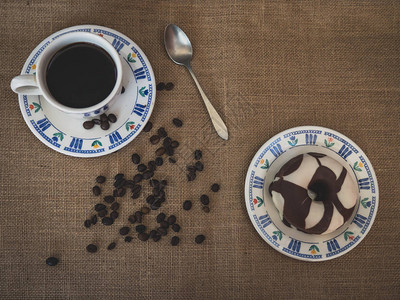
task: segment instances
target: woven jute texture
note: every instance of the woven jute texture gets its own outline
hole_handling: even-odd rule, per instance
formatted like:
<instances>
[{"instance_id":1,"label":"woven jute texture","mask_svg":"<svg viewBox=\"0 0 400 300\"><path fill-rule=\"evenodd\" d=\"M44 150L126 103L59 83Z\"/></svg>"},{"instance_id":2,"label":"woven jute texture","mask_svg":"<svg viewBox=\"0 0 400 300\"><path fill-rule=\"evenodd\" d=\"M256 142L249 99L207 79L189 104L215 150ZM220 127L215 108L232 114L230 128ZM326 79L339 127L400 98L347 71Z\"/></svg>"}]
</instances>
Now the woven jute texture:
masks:
<instances>
[{"instance_id":1,"label":"woven jute texture","mask_svg":"<svg viewBox=\"0 0 400 300\"><path fill-rule=\"evenodd\" d=\"M343 299L356 298L392 299L400 297L400 179L400 1L118 1L104 0L88 1L0 0L0 79L1 95L0 120L0 298L99 299L263 299L322 298ZM143 205L143 198L133 201L126 195L121 201L121 216L112 227L98 225L87 230L82 224L99 200L90 194L95 177L101 173L109 178L120 172L131 176L135 172L129 156L136 151L146 161L154 157L155 147L148 142L151 133L142 133L126 147L110 155L92 159L72 158L53 151L38 140L24 123L15 94L8 88L11 78L20 73L23 63L36 45L55 31L78 24L95 24L110 27L128 36L140 46L151 62L157 81L172 82L176 85L172 91L158 93L151 120L156 128L162 126L181 143L175 165L167 164L156 171L157 177L168 179L167 199L161 211L175 214L181 227L179 247L169 246L171 234L157 243L134 241L125 244L117 232L127 221L127 216ZM319 125L337 130L356 142L366 153L375 169L380 189L380 201L377 217L368 236L353 250L340 258L320 263L310 263L294 260L275 251L258 236L247 215L244 200L244 182L248 166L254 154L265 141L282 130L301 125ZM185 30L194 45L193 68L203 88L229 128L230 140L225 142L215 134L199 94L187 71L171 62L163 47L163 29L169 23L175 23ZM186 182L184 169L195 149L203 150L204 170L194 182ZM198 198L203 192L211 196L210 214L203 213ZM46 266L45 258L56 255L61 261L56 267ZM89 242L99 245L98 253L90 254L84 249ZM196 245L193 239L198 233L207 236L203 245ZM182 128L175 128L170 121L177 116L185 122ZM193 207L189 212L182 209L182 201L193 200ZM214 181L222 185L219 194L208 190ZM144 221L152 228L156 213L152 212ZM118 248L107 252L106 246L116 239ZM112 191L112 179L103 186L105 192Z\"/></svg>"}]
</instances>

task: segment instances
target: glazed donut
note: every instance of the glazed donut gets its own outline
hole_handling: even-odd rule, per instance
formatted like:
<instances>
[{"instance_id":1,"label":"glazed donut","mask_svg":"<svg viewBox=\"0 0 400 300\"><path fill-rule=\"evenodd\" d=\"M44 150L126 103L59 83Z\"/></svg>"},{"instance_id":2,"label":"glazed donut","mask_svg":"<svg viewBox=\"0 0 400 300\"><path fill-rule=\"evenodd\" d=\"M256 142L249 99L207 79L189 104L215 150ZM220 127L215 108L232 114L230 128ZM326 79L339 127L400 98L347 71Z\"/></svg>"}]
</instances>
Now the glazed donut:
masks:
<instances>
[{"instance_id":1,"label":"glazed donut","mask_svg":"<svg viewBox=\"0 0 400 300\"><path fill-rule=\"evenodd\" d=\"M269 192L282 220L286 225L294 227L301 231L311 234L326 234L335 230L341 226L351 217L359 195L357 185L347 172L346 168L333 159L323 154L317 153L309 153L296 156L285 164L276 175L273 182L269 185Z\"/></svg>"}]
</instances>

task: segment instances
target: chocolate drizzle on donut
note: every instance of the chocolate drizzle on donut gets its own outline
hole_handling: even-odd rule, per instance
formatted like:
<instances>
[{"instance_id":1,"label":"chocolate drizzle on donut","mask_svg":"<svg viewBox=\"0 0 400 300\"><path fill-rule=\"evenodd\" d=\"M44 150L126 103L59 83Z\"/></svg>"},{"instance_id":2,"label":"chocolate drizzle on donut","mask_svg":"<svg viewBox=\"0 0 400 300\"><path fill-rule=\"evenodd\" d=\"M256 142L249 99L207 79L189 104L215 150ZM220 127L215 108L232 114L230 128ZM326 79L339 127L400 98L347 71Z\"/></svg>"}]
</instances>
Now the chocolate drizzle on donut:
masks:
<instances>
[{"instance_id":1,"label":"chocolate drizzle on donut","mask_svg":"<svg viewBox=\"0 0 400 300\"><path fill-rule=\"evenodd\" d=\"M269 189L270 194L274 191L281 194L284 200L283 215L284 220L303 232L314 234L320 234L324 232L329 228L334 210L334 205L345 221L351 217L354 208L346 209L337 197L337 193L340 191L348 171L343 167L340 176L336 179L335 173L329 168L322 165L319 159L326 155L318 153L307 153L316 159L319 165L308 185L307 188L317 195L314 200L310 198L306 189L292 182L285 181L283 177L295 172L300 166L303 160L304 155L300 155L290 160L280 169L275 178L280 178L270 184ZM324 212L322 218L317 224L310 228L306 229L305 221L310 211L312 201L322 201L324 208Z\"/></svg>"}]
</instances>

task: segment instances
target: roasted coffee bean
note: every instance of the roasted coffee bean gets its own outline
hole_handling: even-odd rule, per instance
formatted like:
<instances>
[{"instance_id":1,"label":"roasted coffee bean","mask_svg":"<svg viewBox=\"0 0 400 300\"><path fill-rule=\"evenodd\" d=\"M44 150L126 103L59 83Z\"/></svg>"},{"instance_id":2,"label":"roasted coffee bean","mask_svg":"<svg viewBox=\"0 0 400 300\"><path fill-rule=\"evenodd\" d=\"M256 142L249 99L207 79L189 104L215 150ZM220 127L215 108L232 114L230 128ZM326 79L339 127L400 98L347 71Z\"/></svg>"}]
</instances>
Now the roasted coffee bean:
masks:
<instances>
[{"instance_id":1,"label":"roasted coffee bean","mask_svg":"<svg viewBox=\"0 0 400 300\"><path fill-rule=\"evenodd\" d=\"M133 181L136 183L138 183L143 180L143 175L141 174L137 174L133 177Z\"/></svg>"},{"instance_id":2,"label":"roasted coffee bean","mask_svg":"<svg viewBox=\"0 0 400 300\"><path fill-rule=\"evenodd\" d=\"M149 207L145 206L144 205L141 209L141 212L144 214L148 214L150 211Z\"/></svg>"},{"instance_id":3,"label":"roasted coffee bean","mask_svg":"<svg viewBox=\"0 0 400 300\"><path fill-rule=\"evenodd\" d=\"M108 119L106 114L104 113L100 115L100 120L103 121L107 121Z\"/></svg>"},{"instance_id":4,"label":"roasted coffee bean","mask_svg":"<svg viewBox=\"0 0 400 300\"><path fill-rule=\"evenodd\" d=\"M131 159L134 164L139 164L140 162L140 157L137 153L133 153L135 154L132 154Z\"/></svg>"},{"instance_id":5,"label":"roasted coffee bean","mask_svg":"<svg viewBox=\"0 0 400 300\"><path fill-rule=\"evenodd\" d=\"M101 184L105 182L106 180L107 179L103 176L100 176L96 177L96 182Z\"/></svg>"},{"instance_id":6,"label":"roasted coffee bean","mask_svg":"<svg viewBox=\"0 0 400 300\"><path fill-rule=\"evenodd\" d=\"M150 137L150 143L154 145L158 143L159 143L160 139L161 138L157 135L154 135Z\"/></svg>"},{"instance_id":7,"label":"roasted coffee bean","mask_svg":"<svg viewBox=\"0 0 400 300\"><path fill-rule=\"evenodd\" d=\"M163 165L163 158L161 157L157 157L155 160L156 167L157 166L159 166Z\"/></svg>"},{"instance_id":8,"label":"roasted coffee bean","mask_svg":"<svg viewBox=\"0 0 400 300\"><path fill-rule=\"evenodd\" d=\"M151 230L149 234L149 238L153 238L154 236L158 234L156 230Z\"/></svg>"},{"instance_id":9,"label":"roasted coffee bean","mask_svg":"<svg viewBox=\"0 0 400 300\"><path fill-rule=\"evenodd\" d=\"M195 160L200 160L202 157L202 151L200 150L195 150L194 155Z\"/></svg>"},{"instance_id":10,"label":"roasted coffee bean","mask_svg":"<svg viewBox=\"0 0 400 300\"><path fill-rule=\"evenodd\" d=\"M188 171L192 173L195 173L197 171L196 167L192 165L189 165L186 167L187 171Z\"/></svg>"},{"instance_id":11,"label":"roasted coffee bean","mask_svg":"<svg viewBox=\"0 0 400 300\"><path fill-rule=\"evenodd\" d=\"M166 151L167 150L163 147L158 148L155 152L156 156L162 156Z\"/></svg>"},{"instance_id":12,"label":"roasted coffee bean","mask_svg":"<svg viewBox=\"0 0 400 300\"><path fill-rule=\"evenodd\" d=\"M93 120L89 120L91 121L85 121L83 124L84 129L90 129L94 127L95 123L94 124Z\"/></svg>"},{"instance_id":13,"label":"roasted coffee bean","mask_svg":"<svg viewBox=\"0 0 400 300\"><path fill-rule=\"evenodd\" d=\"M165 220L166 215L163 213L159 213L156 218L157 223L160 223Z\"/></svg>"},{"instance_id":14,"label":"roasted coffee bean","mask_svg":"<svg viewBox=\"0 0 400 300\"><path fill-rule=\"evenodd\" d=\"M126 189L123 187L122 187L118 189L117 192L117 196L119 197L123 197L126 193Z\"/></svg>"},{"instance_id":15,"label":"roasted coffee bean","mask_svg":"<svg viewBox=\"0 0 400 300\"><path fill-rule=\"evenodd\" d=\"M173 215L172 215L168 217L167 221L169 224L170 225L174 224L176 221L176 217Z\"/></svg>"},{"instance_id":16,"label":"roasted coffee bean","mask_svg":"<svg viewBox=\"0 0 400 300\"><path fill-rule=\"evenodd\" d=\"M160 222L160 227L167 228L169 227L169 223L166 221L164 220Z\"/></svg>"},{"instance_id":17,"label":"roasted coffee bean","mask_svg":"<svg viewBox=\"0 0 400 300\"><path fill-rule=\"evenodd\" d=\"M179 146L179 142L177 141L172 141L171 144L172 149L173 148L177 148Z\"/></svg>"},{"instance_id":18,"label":"roasted coffee bean","mask_svg":"<svg viewBox=\"0 0 400 300\"><path fill-rule=\"evenodd\" d=\"M139 164L137 168L138 171L140 172L144 172L147 168L148 167L144 164Z\"/></svg>"},{"instance_id":19,"label":"roasted coffee bean","mask_svg":"<svg viewBox=\"0 0 400 300\"><path fill-rule=\"evenodd\" d=\"M120 235L126 235L130 232L130 228L126 226L121 228L120 229L119 231Z\"/></svg>"},{"instance_id":20,"label":"roasted coffee bean","mask_svg":"<svg viewBox=\"0 0 400 300\"><path fill-rule=\"evenodd\" d=\"M165 89L165 83L163 82L161 82L156 85L156 89L157 91L161 91Z\"/></svg>"},{"instance_id":21,"label":"roasted coffee bean","mask_svg":"<svg viewBox=\"0 0 400 300\"><path fill-rule=\"evenodd\" d=\"M144 132L148 132L152 129L153 125L149 120L144 127L143 130Z\"/></svg>"},{"instance_id":22,"label":"roasted coffee bean","mask_svg":"<svg viewBox=\"0 0 400 300\"><path fill-rule=\"evenodd\" d=\"M57 258L53 257L50 257L46 259L46 264L50 266L56 266L58 264L59 260Z\"/></svg>"},{"instance_id":23,"label":"roasted coffee bean","mask_svg":"<svg viewBox=\"0 0 400 300\"><path fill-rule=\"evenodd\" d=\"M183 204L183 209L186 210L190 210L192 206L192 202L190 200L186 200Z\"/></svg>"},{"instance_id":24,"label":"roasted coffee bean","mask_svg":"<svg viewBox=\"0 0 400 300\"><path fill-rule=\"evenodd\" d=\"M175 162L176 164L176 159L171 157L167 160L169 160L169 162L174 164Z\"/></svg>"},{"instance_id":25,"label":"roasted coffee bean","mask_svg":"<svg viewBox=\"0 0 400 300\"><path fill-rule=\"evenodd\" d=\"M113 191L113 197L118 197L118 191L119 190L115 189Z\"/></svg>"},{"instance_id":26,"label":"roasted coffee bean","mask_svg":"<svg viewBox=\"0 0 400 300\"><path fill-rule=\"evenodd\" d=\"M197 171L203 171L204 167L203 163L201 161L197 161L195 164L195 167Z\"/></svg>"},{"instance_id":27,"label":"roasted coffee bean","mask_svg":"<svg viewBox=\"0 0 400 300\"><path fill-rule=\"evenodd\" d=\"M153 236L153 240L154 242L158 242L161 238L161 234L157 232L157 234Z\"/></svg>"},{"instance_id":28,"label":"roasted coffee bean","mask_svg":"<svg viewBox=\"0 0 400 300\"><path fill-rule=\"evenodd\" d=\"M94 196L99 196L101 194L101 190L99 186L97 186L97 185L93 187L92 190Z\"/></svg>"},{"instance_id":29,"label":"roasted coffee bean","mask_svg":"<svg viewBox=\"0 0 400 300\"><path fill-rule=\"evenodd\" d=\"M124 239L124 241L130 243L132 241L132 237L130 236L126 236Z\"/></svg>"},{"instance_id":30,"label":"roasted coffee bean","mask_svg":"<svg viewBox=\"0 0 400 300\"><path fill-rule=\"evenodd\" d=\"M116 247L116 243L114 242L113 242L108 245L107 250L112 250Z\"/></svg>"},{"instance_id":31,"label":"roasted coffee bean","mask_svg":"<svg viewBox=\"0 0 400 300\"><path fill-rule=\"evenodd\" d=\"M132 224L134 224L136 221L136 216L135 215L131 215L128 217L128 221Z\"/></svg>"},{"instance_id":32,"label":"roasted coffee bean","mask_svg":"<svg viewBox=\"0 0 400 300\"><path fill-rule=\"evenodd\" d=\"M171 240L171 245L173 246L177 246L179 243L179 237L175 236L173 236Z\"/></svg>"},{"instance_id":33,"label":"roasted coffee bean","mask_svg":"<svg viewBox=\"0 0 400 300\"><path fill-rule=\"evenodd\" d=\"M110 195L108 195L104 197L104 201L107 203L113 203L115 200L114 196Z\"/></svg>"},{"instance_id":34,"label":"roasted coffee bean","mask_svg":"<svg viewBox=\"0 0 400 300\"><path fill-rule=\"evenodd\" d=\"M91 226L91 221L92 220L88 219L84 221L84 225L87 229L88 228Z\"/></svg>"},{"instance_id":35,"label":"roasted coffee bean","mask_svg":"<svg viewBox=\"0 0 400 300\"><path fill-rule=\"evenodd\" d=\"M166 198L165 200L165 196L161 196L158 198L160 202L161 203L165 202Z\"/></svg>"},{"instance_id":36,"label":"roasted coffee bean","mask_svg":"<svg viewBox=\"0 0 400 300\"><path fill-rule=\"evenodd\" d=\"M151 209L153 210L157 210L161 207L161 203L160 201L156 201L151 205Z\"/></svg>"},{"instance_id":37,"label":"roasted coffee bean","mask_svg":"<svg viewBox=\"0 0 400 300\"><path fill-rule=\"evenodd\" d=\"M114 187L118 189L119 188L120 188L125 184L126 180L123 178L119 178L115 180L113 186L114 184Z\"/></svg>"},{"instance_id":38,"label":"roasted coffee bean","mask_svg":"<svg viewBox=\"0 0 400 300\"><path fill-rule=\"evenodd\" d=\"M165 188L163 187L167 186L167 180L163 180L160 182L161 188Z\"/></svg>"},{"instance_id":39,"label":"roasted coffee bean","mask_svg":"<svg viewBox=\"0 0 400 300\"><path fill-rule=\"evenodd\" d=\"M142 186L137 184L135 184L132 188L131 190L132 194L140 193L142 188Z\"/></svg>"},{"instance_id":40,"label":"roasted coffee bean","mask_svg":"<svg viewBox=\"0 0 400 300\"><path fill-rule=\"evenodd\" d=\"M132 199L136 199L140 197L140 192L138 193L133 193L131 196Z\"/></svg>"},{"instance_id":41,"label":"roasted coffee bean","mask_svg":"<svg viewBox=\"0 0 400 300\"><path fill-rule=\"evenodd\" d=\"M104 204L98 203L100 204L96 204L94 208L96 212L97 211L98 212L106 209L106 206Z\"/></svg>"},{"instance_id":42,"label":"roasted coffee bean","mask_svg":"<svg viewBox=\"0 0 400 300\"><path fill-rule=\"evenodd\" d=\"M154 160L150 160L148 163L148 170L153 171L157 170L156 169L156 164Z\"/></svg>"},{"instance_id":43,"label":"roasted coffee bean","mask_svg":"<svg viewBox=\"0 0 400 300\"><path fill-rule=\"evenodd\" d=\"M198 244L200 244L205 240L205 236L203 235L197 235L195 238L195 242Z\"/></svg>"},{"instance_id":44,"label":"roasted coffee bean","mask_svg":"<svg viewBox=\"0 0 400 300\"><path fill-rule=\"evenodd\" d=\"M97 223L97 217L98 216L94 215L91 217L91 224L94 225Z\"/></svg>"},{"instance_id":45,"label":"roasted coffee bean","mask_svg":"<svg viewBox=\"0 0 400 300\"><path fill-rule=\"evenodd\" d=\"M163 236L167 235L168 231L166 228L161 227L156 230Z\"/></svg>"},{"instance_id":46,"label":"roasted coffee bean","mask_svg":"<svg viewBox=\"0 0 400 300\"><path fill-rule=\"evenodd\" d=\"M172 230L175 232L179 232L180 230L180 225L176 224L173 224L172 226Z\"/></svg>"},{"instance_id":47,"label":"roasted coffee bean","mask_svg":"<svg viewBox=\"0 0 400 300\"><path fill-rule=\"evenodd\" d=\"M164 127L160 127L157 131L158 134L160 138L164 138L167 137L168 134L167 133Z\"/></svg>"},{"instance_id":48,"label":"roasted coffee bean","mask_svg":"<svg viewBox=\"0 0 400 300\"><path fill-rule=\"evenodd\" d=\"M159 188L153 188L152 193L155 197L159 197L161 194L161 192Z\"/></svg>"},{"instance_id":49,"label":"roasted coffee bean","mask_svg":"<svg viewBox=\"0 0 400 300\"><path fill-rule=\"evenodd\" d=\"M111 208L110 206L111 210L115 211L119 209L120 205L118 202L114 202L111 206Z\"/></svg>"},{"instance_id":50,"label":"roasted coffee bean","mask_svg":"<svg viewBox=\"0 0 400 300\"><path fill-rule=\"evenodd\" d=\"M101 124L101 120L99 119L92 119L92 121L93 121L95 125L100 125Z\"/></svg>"},{"instance_id":51,"label":"roasted coffee bean","mask_svg":"<svg viewBox=\"0 0 400 300\"><path fill-rule=\"evenodd\" d=\"M168 82L165 86L165 90L169 91L173 89L174 88L174 84L172 82Z\"/></svg>"},{"instance_id":52,"label":"roasted coffee bean","mask_svg":"<svg viewBox=\"0 0 400 300\"><path fill-rule=\"evenodd\" d=\"M124 178L125 175L123 173L119 173L114 176L114 180L116 181L120 179Z\"/></svg>"},{"instance_id":53,"label":"roasted coffee bean","mask_svg":"<svg viewBox=\"0 0 400 300\"><path fill-rule=\"evenodd\" d=\"M151 205L155 200L155 196L154 195L150 195L146 198L146 202Z\"/></svg>"},{"instance_id":54,"label":"roasted coffee bean","mask_svg":"<svg viewBox=\"0 0 400 300\"><path fill-rule=\"evenodd\" d=\"M147 233L143 232L138 234L138 239L142 241L147 241L149 239L149 235Z\"/></svg>"},{"instance_id":55,"label":"roasted coffee bean","mask_svg":"<svg viewBox=\"0 0 400 300\"><path fill-rule=\"evenodd\" d=\"M124 187L132 189L134 188L135 184L133 180L126 180L124 186Z\"/></svg>"},{"instance_id":56,"label":"roasted coffee bean","mask_svg":"<svg viewBox=\"0 0 400 300\"><path fill-rule=\"evenodd\" d=\"M182 127L183 123L180 119L176 118L175 117L172 121L175 126L178 127Z\"/></svg>"},{"instance_id":57,"label":"roasted coffee bean","mask_svg":"<svg viewBox=\"0 0 400 300\"><path fill-rule=\"evenodd\" d=\"M158 180L153 178L153 179L150 180L149 183L151 187L158 187L159 185L159 181Z\"/></svg>"},{"instance_id":58,"label":"roasted coffee bean","mask_svg":"<svg viewBox=\"0 0 400 300\"><path fill-rule=\"evenodd\" d=\"M106 216L107 215L107 211L108 210L104 209L98 212L98 216L101 217L101 218Z\"/></svg>"},{"instance_id":59,"label":"roasted coffee bean","mask_svg":"<svg viewBox=\"0 0 400 300\"><path fill-rule=\"evenodd\" d=\"M187 174L187 179L188 181L192 181L195 180L196 176L196 173L191 172Z\"/></svg>"},{"instance_id":60,"label":"roasted coffee bean","mask_svg":"<svg viewBox=\"0 0 400 300\"><path fill-rule=\"evenodd\" d=\"M93 253L97 252L98 249L96 245L92 244L89 244L86 248L86 249L89 253Z\"/></svg>"},{"instance_id":61,"label":"roasted coffee bean","mask_svg":"<svg viewBox=\"0 0 400 300\"><path fill-rule=\"evenodd\" d=\"M135 228L136 232L141 233L146 231L146 226L144 225L137 225Z\"/></svg>"},{"instance_id":62,"label":"roasted coffee bean","mask_svg":"<svg viewBox=\"0 0 400 300\"><path fill-rule=\"evenodd\" d=\"M172 156L174 153L174 149L170 146L169 146L165 148L166 152L166 153L168 156Z\"/></svg>"},{"instance_id":63,"label":"roasted coffee bean","mask_svg":"<svg viewBox=\"0 0 400 300\"><path fill-rule=\"evenodd\" d=\"M142 212L138 211L136 211L135 214L136 220L138 223L142 223L142 214L143 216Z\"/></svg>"},{"instance_id":64,"label":"roasted coffee bean","mask_svg":"<svg viewBox=\"0 0 400 300\"><path fill-rule=\"evenodd\" d=\"M210 208L207 206L203 206L203 208L202 208L205 213L209 213L210 212Z\"/></svg>"},{"instance_id":65,"label":"roasted coffee bean","mask_svg":"<svg viewBox=\"0 0 400 300\"><path fill-rule=\"evenodd\" d=\"M114 219L110 217L106 217L102 218L102 224L108 226L112 225L114 223Z\"/></svg>"},{"instance_id":66,"label":"roasted coffee bean","mask_svg":"<svg viewBox=\"0 0 400 300\"><path fill-rule=\"evenodd\" d=\"M166 147L170 146L172 141L170 137L166 137L163 141L163 146Z\"/></svg>"},{"instance_id":67,"label":"roasted coffee bean","mask_svg":"<svg viewBox=\"0 0 400 300\"><path fill-rule=\"evenodd\" d=\"M109 122L114 123L117 121L117 116L116 118L115 114L109 114L107 117Z\"/></svg>"},{"instance_id":68,"label":"roasted coffee bean","mask_svg":"<svg viewBox=\"0 0 400 300\"><path fill-rule=\"evenodd\" d=\"M118 218L119 214L116 210L112 211L110 214L110 218L112 218L114 220Z\"/></svg>"},{"instance_id":69,"label":"roasted coffee bean","mask_svg":"<svg viewBox=\"0 0 400 300\"><path fill-rule=\"evenodd\" d=\"M150 179L153 175L154 177L154 172L149 170L145 171L143 174L143 178L147 180L148 179Z\"/></svg>"},{"instance_id":70,"label":"roasted coffee bean","mask_svg":"<svg viewBox=\"0 0 400 300\"><path fill-rule=\"evenodd\" d=\"M108 121L101 121L101 124L100 125L101 129L106 130L108 130L110 127L110 125Z\"/></svg>"},{"instance_id":71,"label":"roasted coffee bean","mask_svg":"<svg viewBox=\"0 0 400 300\"><path fill-rule=\"evenodd\" d=\"M203 194L202 196L201 194L200 200L203 205L208 205L209 203L209 197L207 195Z\"/></svg>"},{"instance_id":72,"label":"roasted coffee bean","mask_svg":"<svg viewBox=\"0 0 400 300\"><path fill-rule=\"evenodd\" d=\"M219 184L215 183L211 186L211 190L214 192L218 192L220 188Z\"/></svg>"}]
</instances>

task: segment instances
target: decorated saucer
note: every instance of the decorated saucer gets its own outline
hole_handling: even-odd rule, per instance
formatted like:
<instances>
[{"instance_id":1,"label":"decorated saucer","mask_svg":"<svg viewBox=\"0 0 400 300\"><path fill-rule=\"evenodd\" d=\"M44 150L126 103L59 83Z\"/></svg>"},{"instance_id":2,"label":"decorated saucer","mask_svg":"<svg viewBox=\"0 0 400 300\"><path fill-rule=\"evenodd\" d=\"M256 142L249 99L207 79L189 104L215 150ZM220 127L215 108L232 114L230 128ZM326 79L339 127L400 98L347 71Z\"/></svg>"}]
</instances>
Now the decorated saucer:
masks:
<instances>
[{"instance_id":1,"label":"decorated saucer","mask_svg":"<svg viewBox=\"0 0 400 300\"><path fill-rule=\"evenodd\" d=\"M111 43L120 55L123 66L123 92L107 112L115 114L118 118L116 123L111 124L110 129L105 131L98 126L86 131L82 125L84 120L72 118L53 107L40 96L18 95L20 108L25 121L31 130L39 140L49 147L64 154L79 157L95 157L109 154L122 148L134 139L140 132L149 119L154 106L156 93L154 75L150 64L144 53L134 42L124 35L110 28L93 25L80 25L61 30L53 34L41 42L32 52L24 64L21 74L34 74L37 62L43 50L57 37L70 32L82 31L96 33Z\"/></svg>"},{"instance_id":2,"label":"decorated saucer","mask_svg":"<svg viewBox=\"0 0 400 300\"><path fill-rule=\"evenodd\" d=\"M368 233L374 221L377 212L379 195L376 177L372 165L362 150L352 141L342 134L330 129L314 126L304 126L289 129L278 134L266 142L255 155L248 169L245 185L245 198L248 214L256 230L265 241L276 250L292 258L308 261L322 261L336 258L354 249ZM329 156L341 163L358 184L359 198L351 218L335 231L324 235L307 234L285 225L280 218L277 210L268 191L269 186L276 174L287 161L296 156L309 152L318 152Z\"/></svg>"}]
</instances>

